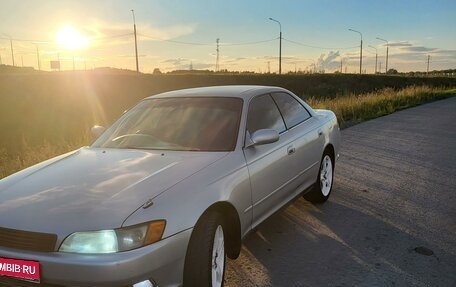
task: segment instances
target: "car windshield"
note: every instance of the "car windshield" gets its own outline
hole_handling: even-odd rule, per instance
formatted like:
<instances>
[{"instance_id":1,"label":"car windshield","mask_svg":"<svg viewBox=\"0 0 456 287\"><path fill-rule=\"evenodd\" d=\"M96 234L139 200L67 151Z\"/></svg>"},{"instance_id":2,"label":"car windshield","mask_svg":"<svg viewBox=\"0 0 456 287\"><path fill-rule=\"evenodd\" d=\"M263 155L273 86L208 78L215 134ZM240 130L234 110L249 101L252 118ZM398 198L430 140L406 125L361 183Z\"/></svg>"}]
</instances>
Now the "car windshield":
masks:
<instances>
[{"instance_id":1,"label":"car windshield","mask_svg":"<svg viewBox=\"0 0 456 287\"><path fill-rule=\"evenodd\" d=\"M99 138L95 141L92 147L139 149L175 150L208 151L229 151L234 149L236 143L243 101L239 98L209 97L195 97L193 98L164 98L144 100L125 114L117 121Z\"/></svg>"}]
</instances>

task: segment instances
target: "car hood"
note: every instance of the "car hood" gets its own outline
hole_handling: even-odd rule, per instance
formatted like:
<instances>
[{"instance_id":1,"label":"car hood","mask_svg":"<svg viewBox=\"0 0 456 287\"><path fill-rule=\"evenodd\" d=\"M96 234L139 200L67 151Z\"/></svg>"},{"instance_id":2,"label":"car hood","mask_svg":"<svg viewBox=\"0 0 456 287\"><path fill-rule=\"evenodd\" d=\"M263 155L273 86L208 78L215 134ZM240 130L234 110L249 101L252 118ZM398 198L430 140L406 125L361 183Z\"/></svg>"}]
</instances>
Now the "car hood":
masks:
<instances>
[{"instance_id":1,"label":"car hood","mask_svg":"<svg viewBox=\"0 0 456 287\"><path fill-rule=\"evenodd\" d=\"M83 148L75 152L8 177L0 181L0 227L41 232L54 233L63 236L76 231L118 228L129 215L140 207L149 199L153 198L184 179L204 168L226 155L226 152L187 152L149 151L118 149Z\"/></svg>"}]
</instances>

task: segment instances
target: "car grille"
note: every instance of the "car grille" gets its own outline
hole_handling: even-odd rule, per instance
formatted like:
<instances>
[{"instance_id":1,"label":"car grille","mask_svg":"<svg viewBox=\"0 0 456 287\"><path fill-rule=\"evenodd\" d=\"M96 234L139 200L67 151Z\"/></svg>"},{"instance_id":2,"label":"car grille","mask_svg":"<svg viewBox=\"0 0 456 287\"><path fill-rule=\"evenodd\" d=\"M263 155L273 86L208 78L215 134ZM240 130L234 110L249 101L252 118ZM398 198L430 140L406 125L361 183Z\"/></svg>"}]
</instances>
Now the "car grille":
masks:
<instances>
[{"instance_id":1,"label":"car grille","mask_svg":"<svg viewBox=\"0 0 456 287\"><path fill-rule=\"evenodd\" d=\"M35 251L46 252L50 252L54 251L57 239L57 235L53 234L24 231L5 228L0 228L0 246L3 247L13 248L17 249Z\"/></svg>"},{"instance_id":2,"label":"car grille","mask_svg":"<svg viewBox=\"0 0 456 287\"><path fill-rule=\"evenodd\" d=\"M0 277L0 286L3 287L5 286L10 287L63 287L62 285L58 285L42 283L35 283L27 281L19 280L14 279L6 277Z\"/></svg>"}]
</instances>

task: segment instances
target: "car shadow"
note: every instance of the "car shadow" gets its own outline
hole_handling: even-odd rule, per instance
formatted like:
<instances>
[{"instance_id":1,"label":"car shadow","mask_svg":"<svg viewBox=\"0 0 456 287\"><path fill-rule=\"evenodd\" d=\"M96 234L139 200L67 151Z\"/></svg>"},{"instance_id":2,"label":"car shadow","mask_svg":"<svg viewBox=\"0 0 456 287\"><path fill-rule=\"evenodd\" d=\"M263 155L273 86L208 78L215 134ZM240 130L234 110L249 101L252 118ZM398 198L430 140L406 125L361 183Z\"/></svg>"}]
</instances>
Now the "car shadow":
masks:
<instances>
[{"instance_id":1,"label":"car shadow","mask_svg":"<svg viewBox=\"0 0 456 287\"><path fill-rule=\"evenodd\" d=\"M436 245L410 233L407 228L383 216L381 212L371 212L362 205L366 202L357 200L357 193L347 190L340 186L335 185L335 195L323 205L313 205L301 197L268 219L245 238L240 258L228 261L225 279L225 286L344 286L447 286L451 286L455 275L445 278L438 278L440 274L453 274L452 266L444 263L439 257L447 252ZM416 247L427 247L431 247L433 254L428 257L415 251Z\"/></svg>"}]
</instances>

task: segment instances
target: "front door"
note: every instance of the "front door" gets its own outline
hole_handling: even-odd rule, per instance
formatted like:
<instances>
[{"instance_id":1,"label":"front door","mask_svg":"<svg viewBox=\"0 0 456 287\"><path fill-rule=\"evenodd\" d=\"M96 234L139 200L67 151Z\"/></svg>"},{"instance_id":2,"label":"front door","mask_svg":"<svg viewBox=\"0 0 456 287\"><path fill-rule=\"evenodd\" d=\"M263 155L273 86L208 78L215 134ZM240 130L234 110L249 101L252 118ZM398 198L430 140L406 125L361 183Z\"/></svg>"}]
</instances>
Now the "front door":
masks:
<instances>
[{"instance_id":1,"label":"front door","mask_svg":"<svg viewBox=\"0 0 456 287\"><path fill-rule=\"evenodd\" d=\"M292 190L289 185L289 181L293 177L293 173L290 169L291 161L287 158L295 154L289 151L292 147L292 140L286 131L286 127L282 117L274 101L271 96L268 94L255 97L250 103L247 122L247 133L251 134L260 129L274 129L280 133L280 139L276 142L264 145L252 146L244 149L244 153L250 176L251 181L253 212L253 228L260 223L271 214L277 210L287 198Z\"/></svg>"}]
</instances>

